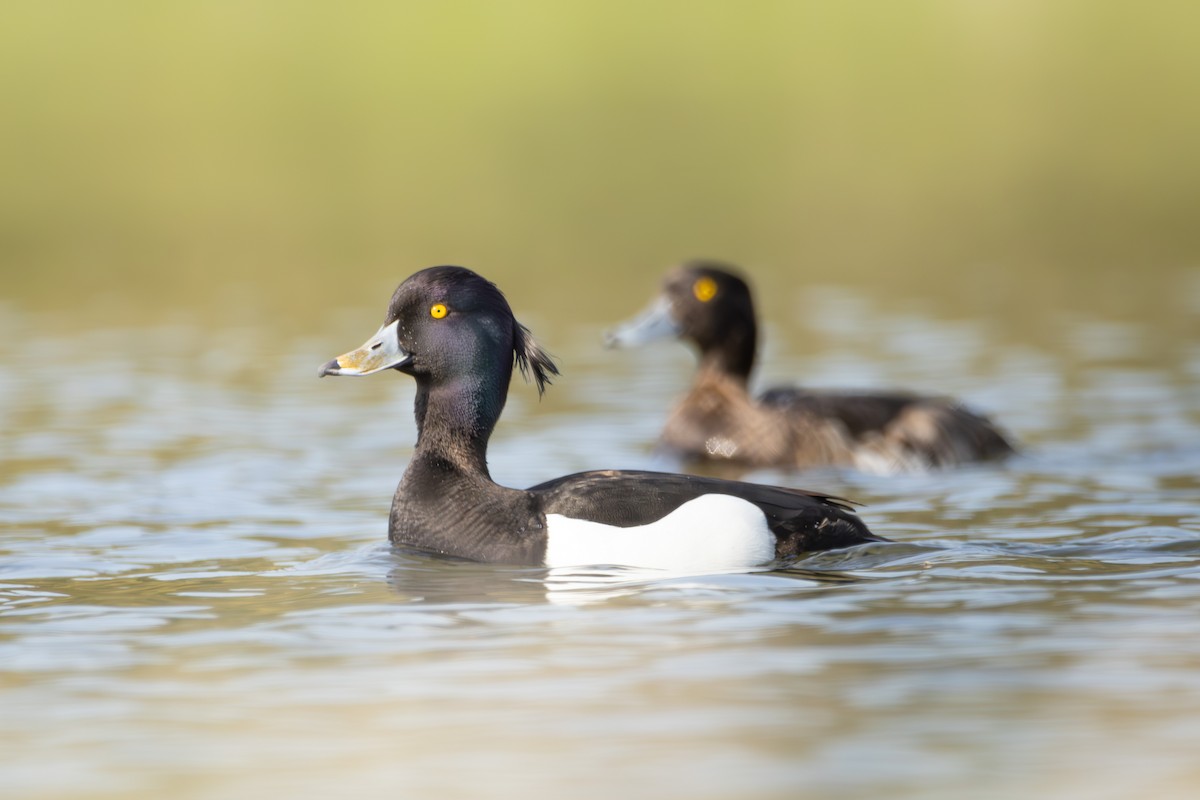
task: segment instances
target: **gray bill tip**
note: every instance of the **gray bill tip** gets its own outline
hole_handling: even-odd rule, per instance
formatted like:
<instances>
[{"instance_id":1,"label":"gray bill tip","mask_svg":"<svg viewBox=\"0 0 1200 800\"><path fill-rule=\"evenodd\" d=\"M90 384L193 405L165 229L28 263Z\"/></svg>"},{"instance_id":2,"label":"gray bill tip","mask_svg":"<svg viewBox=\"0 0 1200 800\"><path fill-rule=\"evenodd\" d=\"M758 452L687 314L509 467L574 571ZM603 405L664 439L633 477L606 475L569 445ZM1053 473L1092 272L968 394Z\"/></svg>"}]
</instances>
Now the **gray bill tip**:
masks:
<instances>
[{"instance_id":1,"label":"gray bill tip","mask_svg":"<svg viewBox=\"0 0 1200 800\"><path fill-rule=\"evenodd\" d=\"M623 348L639 346L656 340L678 337L680 329L674 318L672 305L666 297L659 297L650 306L637 316L606 331L603 337L605 346L609 348Z\"/></svg>"}]
</instances>

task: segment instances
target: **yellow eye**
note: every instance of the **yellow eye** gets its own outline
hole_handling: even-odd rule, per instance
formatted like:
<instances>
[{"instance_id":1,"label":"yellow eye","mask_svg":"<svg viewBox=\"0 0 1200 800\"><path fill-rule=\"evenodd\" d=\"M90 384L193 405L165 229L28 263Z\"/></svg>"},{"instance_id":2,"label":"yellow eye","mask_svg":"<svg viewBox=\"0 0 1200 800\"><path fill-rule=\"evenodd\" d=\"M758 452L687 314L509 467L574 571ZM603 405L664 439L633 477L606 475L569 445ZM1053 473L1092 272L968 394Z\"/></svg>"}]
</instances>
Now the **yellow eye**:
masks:
<instances>
[{"instance_id":1,"label":"yellow eye","mask_svg":"<svg viewBox=\"0 0 1200 800\"><path fill-rule=\"evenodd\" d=\"M694 282L692 289L694 295L701 303L708 303L717 293L718 289L716 281L709 277L702 277Z\"/></svg>"},{"instance_id":2,"label":"yellow eye","mask_svg":"<svg viewBox=\"0 0 1200 800\"><path fill-rule=\"evenodd\" d=\"M430 307L430 315L435 319L443 319L448 313L448 309L446 305L442 303L437 303Z\"/></svg>"}]
</instances>

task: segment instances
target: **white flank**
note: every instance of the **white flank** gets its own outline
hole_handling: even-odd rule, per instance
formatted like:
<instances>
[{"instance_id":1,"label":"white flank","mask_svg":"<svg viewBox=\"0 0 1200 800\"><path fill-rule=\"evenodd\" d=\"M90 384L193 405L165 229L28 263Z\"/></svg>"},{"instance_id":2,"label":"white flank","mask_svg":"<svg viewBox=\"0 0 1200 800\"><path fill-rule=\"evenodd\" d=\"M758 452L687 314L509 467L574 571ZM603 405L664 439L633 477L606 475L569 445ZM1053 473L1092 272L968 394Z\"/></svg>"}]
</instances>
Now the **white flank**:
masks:
<instances>
[{"instance_id":1,"label":"white flank","mask_svg":"<svg viewBox=\"0 0 1200 800\"><path fill-rule=\"evenodd\" d=\"M549 567L596 565L630 566L664 570L694 572L746 569L772 561L775 554L775 538L767 526L764 514L752 503L732 496L714 494L704 495L689 501L661 519L645 525L625 528L553 514L547 514L548 540L544 564Z\"/></svg>"}]
</instances>

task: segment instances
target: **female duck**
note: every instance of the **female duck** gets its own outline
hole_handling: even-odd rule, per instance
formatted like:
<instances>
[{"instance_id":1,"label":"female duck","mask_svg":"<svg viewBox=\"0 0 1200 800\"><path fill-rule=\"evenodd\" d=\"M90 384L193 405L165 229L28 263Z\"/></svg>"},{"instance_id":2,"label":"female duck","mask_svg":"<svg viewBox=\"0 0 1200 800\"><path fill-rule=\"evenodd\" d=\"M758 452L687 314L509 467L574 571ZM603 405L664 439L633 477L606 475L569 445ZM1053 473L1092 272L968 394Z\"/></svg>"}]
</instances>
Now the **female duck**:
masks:
<instances>
[{"instance_id":1,"label":"female duck","mask_svg":"<svg viewBox=\"0 0 1200 800\"><path fill-rule=\"evenodd\" d=\"M769 466L799 468L823 465L850 466L876 473L913 471L1003 457L1013 452L1012 446L990 421L949 399L902 393L817 392L791 387L770 389L756 399L749 394L748 383L756 352L756 320L748 283L722 265L697 261L676 268L665 277L662 294L646 312L606 335L609 346L631 346L670 336L692 343L699 350L699 366L691 388L670 414L661 438L662 444L686 458L728 461L754 467Z\"/></svg>"},{"instance_id":2,"label":"female duck","mask_svg":"<svg viewBox=\"0 0 1200 800\"><path fill-rule=\"evenodd\" d=\"M324 364L319 375L366 375L394 368L416 379L415 413L418 435L415 451L395 494L388 523L391 543L481 561L550 566L619 565L677 570L720 570L746 568L812 551L880 541L841 501L814 492L684 475L633 471L594 471L565 476L522 491L493 483L486 462L487 443L504 405L514 365L534 378L540 393L558 368L513 315L505 298L494 285L466 268L445 266L422 270L404 281L394 293L381 329L361 347Z\"/></svg>"}]
</instances>

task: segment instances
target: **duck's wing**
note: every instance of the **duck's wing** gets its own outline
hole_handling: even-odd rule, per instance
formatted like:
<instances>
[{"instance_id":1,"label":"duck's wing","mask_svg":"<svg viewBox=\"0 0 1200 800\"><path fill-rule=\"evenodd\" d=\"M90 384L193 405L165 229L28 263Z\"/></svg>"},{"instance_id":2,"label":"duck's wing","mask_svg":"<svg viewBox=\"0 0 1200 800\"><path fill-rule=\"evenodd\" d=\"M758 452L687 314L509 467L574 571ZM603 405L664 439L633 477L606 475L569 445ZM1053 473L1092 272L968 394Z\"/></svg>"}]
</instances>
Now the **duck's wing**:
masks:
<instances>
[{"instance_id":1,"label":"duck's wing","mask_svg":"<svg viewBox=\"0 0 1200 800\"><path fill-rule=\"evenodd\" d=\"M922 396L905 393L869 393L813 392L795 388L777 388L766 391L758 400L762 405L789 413L839 421L852 439L884 456L893 455L902 463L915 458L925 466L948 466L965 462L1000 458L1014 453L1014 446L991 420L948 398Z\"/></svg>"},{"instance_id":2,"label":"duck's wing","mask_svg":"<svg viewBox=\"0 0 1200 800\"><path fill-rule=\"evenodd\" d=\"M933 467L951 466L967 462L1004 458L1016 452L1014 446L991 420L951 400L929 399L908 407L885 431L885 441L919 454Z\"/></svg>"},{"instance_id":3,"label":"duck's wing","mask_svg":"<svg viewBox=\"0 0 1200 800\"><path fill-rule=\"evenodd\" d=\"M657 521L689 501L704 495L728 495L748 501L759 508L779 541L778 553L782 558L806 551L840 548L867 542L887 541L870 532L866 525L854 514L846 500L817 492L692 475L643 471L593 471L570 475L535 486L528 490L536 497L544 513L588 520L621 527L644 525Z\"/></svg>"},{"instance_id":4,"label":"duck's wing","mask_svg":"<svg viewBox=\"0 0 1200 800\"><path fill-rule=\"evenodd\" d=\"M905 393L880 393L814 392L795 387L778 387L767 390L757 400L764 406L793 413L807 414L825 419L835 419L841 422L851 436L856 438L873 431L882 431L906 409L921 398Z\"/></svg>"}]
</instances>

